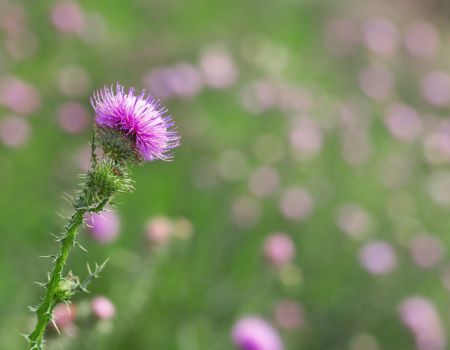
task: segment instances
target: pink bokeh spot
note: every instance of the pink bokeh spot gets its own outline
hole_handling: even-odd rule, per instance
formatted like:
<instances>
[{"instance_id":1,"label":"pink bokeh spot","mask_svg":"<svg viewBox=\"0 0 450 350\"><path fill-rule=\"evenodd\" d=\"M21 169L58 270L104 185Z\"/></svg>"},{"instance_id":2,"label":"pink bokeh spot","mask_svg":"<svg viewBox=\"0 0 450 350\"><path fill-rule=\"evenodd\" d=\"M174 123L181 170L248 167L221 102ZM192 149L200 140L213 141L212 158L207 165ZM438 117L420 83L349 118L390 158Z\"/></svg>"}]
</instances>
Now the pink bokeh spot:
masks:
<instances>
[{"instance_id":1,"label":"pink bokeh spot","mask_svg":"<svg viewBox=\"0 0 450 350\"><path fill-rule=\"evenodd\" d=\"M267 237L264 243L264 253L265 257L269 263L275 266L281 266L285 265L289 263L294 259L295 255L295 246L293 241L287 234L283 233L274 233Z\"/></svg>"},{"instance_id":2,"label":"pink bokeh spot","mask_svg":"<svg viewBox=\"0 0 450 350\"><path fill-rule=\"evenodd\" d=\"M237 68L230 54L225 49L219 48L209 48L204 51L200 58L200 67L205 83L212 88L221 89L228 88L235 84L238 73Z\"/></svg>"},{"instance_id":3,"label":"pink bokeh spot","mask_svg":"<svg viewBox=\"0 0 450 350\"><path fill-rule=\"evenodd\" d=\"M369 49L375 53L381 56L386 57L391 56L395 51L398 45L399 39L399 34L395 26L392 22L387 19L383 18L372 18L365 23L363 27L363 38L364 42Z\"/></svg>"},{"instance_id":4,"label":"pink bokeh spot","mask_svg":"<svg viewBox=\"0 0 450 350\"><path fill-rule=\"evenodd\" d=\"M112 319L115 315L116 310L114 305L111 301L111 300L103 296L98 296L91 300L91 307L93 312L95 316L102 320L108 320Z\"/></svg>"},{"instance_id":5,"label":"pink bokeh spot","mask_svg":"<svg viewBox=\"0 0 450 350\"><path fill-rule=\"evenodd\" d=\"M28 122L22 118L11 116L13 117L8 117L0 121L0 141L6 145L12 148L18 148L24 145L28 140L31 134L31 128Z\"/></svg>"},{"instance_id":6,"label":"pink bokeh spot","mask_svg":"<svg viewBox=\"0 0 450 350\"><path fill-rule=\"evenodd\" d=\"M235 345L241 350L283 350L283 344L281 339L275 330L268 322L261 318L256 316L248 316L239 320L234 326L232 332L232 338Z\"/></svg>"},{"instance_id":7,"label":"pink bokeh spot","mask_svg":"<svg viewBox=\"0 0 450 350\"><path fill-rule=\"evenodd\" d=\"M373 274L380 275L388 274L394 271L397 266L397 260L395 252L390 244L382 241L374 241L364 245L361 249L359 255L359 259L361 264L368 272Z\"/></svg>"},{"instance_id":8,"label":"pink bokeh spot","mask_svg":"<svg viewBox=\"0 0 450 350\"><path fill-rule=\"evenodd\" d=\"M153 244L159 246L163 246L167 244L172 236L174 230L174 226L172 221L168 218L163 216L159 216L151 219L147 223L145 232L148 240Z\"/></svg>"},{"instance_id":9,"label":"pink bokeh spot","mask_svg":"<svg viewBox=\"0 0 450 350\"><path fill-rule=\"evenodd\" d=\"M0 80L0 103L16 113L24 115L35 113L40 106L40 96L36 89L28 83L14 77L7 77Z\"/></svg>"},{"instance_id":10,"label":"pink bokeh spot","mask_svg":"<svg viewBox=\"0 0 450 350\"><path fill-rule=\"evenodd\" d=\"M441 71L433 71L428 73L422 78L421 83L421 88L422 94L425 100L432 105L438 107L445 107L450 105L450 76L447 72Z\"/></svg>"},{"instance_id":11,"label":"pink bokeh spot","mask_svg":"<svg viewBox=\"0 0 450 350\"><path fill-rule=\"evenodd\" d=\"M429 60L435 58L438 52L440 44L439 33L432 23L420 20L410 23L406 29L404 37L404 44L407 51L410 55L418 59Z\"/></svg>"},{"instance_id":12,"label":"pink bokeh spot","mask_svg":"<svg viewBox=\"0 0 450 350\"><path fill-rule=\"evenodd\" d=\"M85 130L89 124L89 117L87 112L85 108L81 104L73 102L69 102L61 105L57 112L57 117L58 123L62 130L68 133L74 134L79 133Z\"/></svg>"},{"instance_id":13,"label":"pink bokeh spot","mask_svg":"<svg viewBox=\"0 0 450 350\"><path fill-rule=\"evenodd\" d=\"M446 334L435 306L428 300L422 297L414 296L415 297L410 297L402 301L399 306L400 319L406 327L410 329L415 337L417 348L420 350L443 350L446 348L447 340Z\"/></svg>"},{"instance_id":14,"label":"pink bokeh spot","mask_svg":"<svg viewBox=\"0 0 450 350\"><path fill-rule=\"evenodd\" d=\"M281 197L280 204L280 208L283 215L287 218L293 220L303 220L307 218L312 214L314 207L314 201L312 197L307 190L300 187L293 186L285 189Z\"/></svg>"},{"instance_id":15,"label":"pink bokeh spot","mask_svg":"<svg viewBox=\"0 0 450 350\"><path fill-rule=\"evenodd\" d=\"M274 310L274 314L277 325L281 328L289 331L298 329L303 327L305 323L305 319L303 307L294 300L281 300L275 305Z\"/></svg>"},{"instance_id":16,"label":"pink bokeh spot","mask_svg":"<svg viewBox=\"0 0 450 350\"><path fill-rule=\"evenodd\" d=\"M414 238L411 242L410 247L410 252L413 260L419 267L424 268L430 268L434 266L439 263L443 259L444 255L444 245L438 238L428 234L420 234Z\"/></svg>"},{"instance_id":17,"label":"pink bokeh spot","mask_svg":"<svg viewBox=\"0 0 450 350\"><path fill-rule=\"evenodd\" d=\"M361 239L367 235L372 223L371 218L367 212L359 205L355 203L347 203L340 206L338 210L337 221L337 226L346 234L350 237L354 239Z\"/></svg>"},{"instance_id":18,"label":"pink bokeh spot","mask_svg":"<svg viewBox=\"0 0 450 350\"><path fill-rule=\"evenodd\" d=\"M120 231L120 219L115 211L105 210L100 213L96 213L86 214L84 221L88 228L88 232L93 239L102 244L106 244L112 242L117 238Z\"/></svg>"},{"instance_id":19,"label":"pink bokeh spot","mask_svg":"<svg viewBox=\"0 0 450 350\"><path fill-rule=\"evenodd\" d=\"M53 310L53 315L54 321L57 327L61 329L64 329L69 327L73 325L73 322L76 318L76 310L75 306L71 304L67 305L63 303L59 303L61 304L57 304Z\"/></svg>"},{"instance_id":20,"label":"pink bokeh spot","mask_svg":"<svg viewBox=\"0 0 450 350\"><path fill-rule=\"evenodd\" d=\"M378 102L386 101L385 100L392 95L394 87L394 79L392 75L384 66L380 65L373 65L366 68L360 72L358 77L360 86L362 90L367 96Z\"/></svg>"},{"instance_id":21,"label":"pink bokeh spot","mask_svg":"<svg viewBox=\"0 0 450 350\"><path fill-rule=\"evenodd\" d=\"M63 33L73 33L80 34L84 30L85 24L85 14L76 2L68 1L64 1L56 4L53 8L51 14L51 20L56 29Z\"/></svg>"}]
</instances>

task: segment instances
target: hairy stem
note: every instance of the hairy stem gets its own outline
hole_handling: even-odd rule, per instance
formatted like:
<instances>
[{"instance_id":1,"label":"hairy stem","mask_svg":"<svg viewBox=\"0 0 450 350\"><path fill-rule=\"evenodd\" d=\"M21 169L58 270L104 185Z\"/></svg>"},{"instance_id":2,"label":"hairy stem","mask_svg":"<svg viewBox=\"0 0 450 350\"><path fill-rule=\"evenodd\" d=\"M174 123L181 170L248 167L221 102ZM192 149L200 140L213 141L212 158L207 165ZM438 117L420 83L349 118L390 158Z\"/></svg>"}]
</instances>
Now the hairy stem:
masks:
<instances>
[{"instance_id":1,"label":"hairy stem","mask_svg":"<svg viewBox=\"0 0 450 350\"><path fill-rule=\"evenodd\" d=\"M57 256L53 270L50 275L49 280L46 286L46 291L43 299L36 311L37 319L37 323L34 330L29 336L29 350L41 350L44 336L47 325L52 318L53 308L59 300L55 300L55 296L62 278L62 272L71 248L74 244L78 226L82 223L83 217L86 210L82 208L77 208L71 217L69 223L65 226L65 231L60 242L61 246L60 252Z\"/></svg>"}]
</instances>

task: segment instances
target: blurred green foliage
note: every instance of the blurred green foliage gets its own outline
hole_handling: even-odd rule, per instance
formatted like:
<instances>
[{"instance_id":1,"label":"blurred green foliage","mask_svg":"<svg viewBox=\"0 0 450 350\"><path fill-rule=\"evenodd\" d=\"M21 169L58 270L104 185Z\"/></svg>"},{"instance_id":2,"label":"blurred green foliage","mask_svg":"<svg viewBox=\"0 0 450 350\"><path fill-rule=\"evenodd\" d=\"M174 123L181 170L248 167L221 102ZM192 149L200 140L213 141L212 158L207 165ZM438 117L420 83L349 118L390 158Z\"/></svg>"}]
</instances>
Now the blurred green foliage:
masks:
<instances>
[{"instance_id":1,"label":"blurred green foliage","mask_svg":"<svg viewBox=\"0 0 450 350\"><path fill-rule=\"evenodd\" d=\"M67 134L57 124L57 109L62 102L77 101L90 110L89 94L98 87L118 81L127 86L145 87L144 78L149 70L183 61L196 65L204 49L216 45L226 48L238 69L237 83L226 89L205 88L194 97L165 100L182 136L182 145L176 150L174 162L155 162L132 170L137 192L120 196L118 209L122 228L118 240L109 245L99 245L81 231L80 238L88 253L75 249L68 265L81 277L86 274L85 264L111 259L101 278L93 283L90 292L107 296L116 304L117 314L111 324L80 327L76 336L49 337L49 349L150 349L215 350L232 348L230 333L234 322L244 314L258 314L272 322L274 304L281 299L293 299L304 307L305 326L293 331L280 331L287 349L347 349L354 336L365 332L376 338L380 349L413 349L415 339L399 320L398 305L406 297L419 294L435 302L445 330L450 328L448 292L441 283L440 274L447 262L425 272L413 264L405 241L418 232L430 232L439 237L445 247L450 247L448 206L434 203L426 189L430 173L446 169L447 165L434 166L424 159L420 142L403 144L389 134L381 117L384 107L363 97L358 86L357 71L376 58L361 52L346 58L334 58L323 47L327 17L341 16L352 18L389 15L389 9L361 5L354 11L351 0L340 5L322 1L204 1L78 1L80 7L100 24L86 37L58 32L49 20L54 2L18 2L26 14L28 30L37 38L37 49L28 59L14 59L3 44L0 48L0 78L11 74L32 84L41 96L41 107L28 118L32 134L26 144L18 149L0 146L0 229L2 233L0 275L0 348L14 350L27 346L18 333L24 333L33 321L25 306L35 303L43 291L31 282L43 280L51 262L37 256L51 254L57 247L48 233L59 231L65 222L55 213L68 214L70 209L61 194L75 192L80 171L75 157L91 138L92 127L77 134ZM275 107L256 115L248 111L242 102L243 90L251 83L266 78L275 84L299 85L312 96L312 107L305 113L319 122L324 137L320 154L303 161L292 155L289 136L299 112L287 112ZM372 276L360 266L358 256L362 241L348 239L336 224L337 207L346 202L358 203L370 213L374 228L367 237L392 243L397 254L397 270L385 276ZM277 192L261 198L249 193L248 176L235 182L224 181L217 172L217 162L226 150L237 150L246 158L252 171L265 163L255 143L261 135L274 135L281 141L283 157L275 163L266 162L278 172L281 184ZM344 103L357 105L371 125L364 131L373 149L369 160L357 165L346 162L342 155L342 140L339 131L339 107ZM190 240L174 242L161 251L153 251L144 237L146 220L157 215L188 218L195 229ZM265 263L261 249L269 232L289 232L297 249L292 276L285 277ZM306 187L314 199L314 214L302 221L286 219L279 207L281 189L291 186ZM76 97L66 97L56 83L63 68L72 65L83 67L91 78L88 90ZM381 182L380 173L386 170L386 159L393 154L412 163L409 178L393 189ZM236 199L251 196L260 206L261 217L254 225L240 226L233 222L232 207ZM415 79L401 57L387 63L403 86L395 97L414 105L417 99L409 83ZM262 40L273 53L251 62L254 38ZM440 18L418 6L414 14L404 14L402 18ZM0 106L0 119L11 115L9 108ZM79 294L74 301L82 304L92 296ZM418 102L420 110L425 114L429 108ZM392 16L400 17L399 4Z\"/></svg>"}]
</instances>

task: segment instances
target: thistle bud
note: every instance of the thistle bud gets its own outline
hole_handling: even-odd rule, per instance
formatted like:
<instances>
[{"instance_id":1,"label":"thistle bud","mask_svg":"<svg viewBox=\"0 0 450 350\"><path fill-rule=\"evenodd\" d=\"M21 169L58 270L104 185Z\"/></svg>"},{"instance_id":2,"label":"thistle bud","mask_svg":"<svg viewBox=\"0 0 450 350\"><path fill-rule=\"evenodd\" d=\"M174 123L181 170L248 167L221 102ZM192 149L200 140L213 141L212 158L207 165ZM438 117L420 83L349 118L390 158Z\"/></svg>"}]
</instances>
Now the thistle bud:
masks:
<instances>
[{"instance_id":1,"label":"thistle bud","mask_svg":"<svg viewBox=\"0 0 450 350\"><path fill-rule=\"evenodd\" d=\"M105 155L116 162L120 164L132 163L137 164L141 164L143 160L135 146L135 142L132 137L124 137L124 133L119 130L112 128L98 126L96 129L96 141L101 147Z\"/></svg>"},{"instance_id":2,"label":"thistle bud","mask_svg":"<svg viewBox=\"0 0 450 350\"><path fill-rule=\"evenodd\" d=\"M58 284L58 286L55 293L55 298L56 302L64 302L70 300L70 299L75 293L79 285L79 281L78 277L73 275L70 272L69 275L65 278L61 279Z\"/></svg>"},{"instance_id":3,"label":"thistle bud","mask_svg":"<svg viewBox=\"0 0 450 350\"><path fill-rule=\"evenodd\" d=\"M91 207L96 205L96 208L91 210L96 212L101 211L107 203L115 194L123 192L130 192L133 190L132 181L129 176L127 169L119 164L115 163L112 159L103 158L95 164L87 174L87 179L86 184L82 198L83 204Z\"/></svg>"}]
</instances>

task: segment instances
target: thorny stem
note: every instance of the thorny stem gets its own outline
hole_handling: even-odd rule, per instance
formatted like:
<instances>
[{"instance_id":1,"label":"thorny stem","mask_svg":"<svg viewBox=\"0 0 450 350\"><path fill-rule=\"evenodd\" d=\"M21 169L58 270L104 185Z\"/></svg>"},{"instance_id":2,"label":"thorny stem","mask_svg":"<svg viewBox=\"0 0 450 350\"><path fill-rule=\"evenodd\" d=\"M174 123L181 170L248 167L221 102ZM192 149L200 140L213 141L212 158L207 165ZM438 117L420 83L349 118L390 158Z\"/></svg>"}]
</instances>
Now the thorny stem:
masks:
<instances>
[{"instance_id":1,"label":"thorny stem","mask_svg":"<svg viewBox=\"0 0 450 350\"><path fill-rule=\"evenodd\" d=\"M86 210L82 208L77 208L71 217L69 223L66 225L64 235L60 242L61 244L61 249L59 254L56 259L54 267L46 287L46 291L42 302L36 311L37 319L37 323L33 332L29 336L29 350L38 350L42 349L43 339L47 325L52 318L52 313L56 303L55 296L60 282L62 278L62 272L70 250L74 244L78 226L82 223L83 217Z\"/></svg>"},{"instance_id":2,"label":"thorny stem","mask_svg":"<svg viewBox=\"0 0 450 350\"><path fill-rule=\"evenodd\" d=\"M69 274L66 278L62 275L65 264L72 246L76 245L77 228L82 224L84 214L93 212L97 213L103 210L111 201L116 194L133 191L132 180L128 177L127 162L128 158L133 152L127 139L115 139L119 136L113 131L103 130L102 137L106 138L110 145L108 149L113 152L106 157L97 158L96 149L96 129L94 132L91 147L91 169L86 175L86 181L79 193L79 197L73 201L75 210L66 226L62 235L59 239L60 243L60 250L54 258L54 266L52 271L49 275L48 280L44 285L46 289L45 294L40 304L32 310L36 313L37 321L35 328L27 338L29 342L29 350L43 350L44 336L48 323L53 320L53 308L60 302L68 302L73 294L78 290L86 291L87 285L98 276L104 267L106 262L101 265L96 265L93 271L88 267L89 275L84 282L80 283L78 277ZM63 283L68 282L69 286Z\"/></svg>"}]
</instances>

